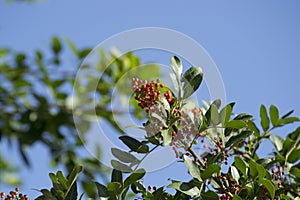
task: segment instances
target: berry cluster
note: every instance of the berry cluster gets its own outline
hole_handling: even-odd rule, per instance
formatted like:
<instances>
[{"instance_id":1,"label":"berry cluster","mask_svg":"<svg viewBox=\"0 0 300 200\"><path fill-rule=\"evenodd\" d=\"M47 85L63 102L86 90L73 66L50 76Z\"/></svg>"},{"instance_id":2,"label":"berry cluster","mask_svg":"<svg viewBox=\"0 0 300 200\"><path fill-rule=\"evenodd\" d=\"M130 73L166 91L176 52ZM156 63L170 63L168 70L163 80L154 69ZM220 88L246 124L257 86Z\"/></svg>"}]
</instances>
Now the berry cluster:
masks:
<instances>
[{"instance_id":1,"label":"berry cluster","mask_svg":"<svg viewBox=\"0 0 300 200\"><path fill-rule=\"evenodd\" d=\"M0 193L0 199L3 200L29 200L29 197L28 196L21 193L19 193L19 189L18 187L14 189L16 190L14 191L10 191L8 195L7 193L7 195L3 192Z\"/></svg>"},{"instance_id":2,"label":"berry cluster","mask_svg":"<svg viewBox=\"0 0 300 200\"><path fill-rule=\"evenodd\" d=\"M220 197L221 200L228 200L232 199L232 196L228 194L238 194L240 192L240 188L239 183L235 180L228 174L221 174L218 176L218 180L226 187L222 188L224 193Z\"/></svg>"},{"instance_id":3,"label":"berry cluster","mask_svg":"<svg viewBox=\"0 0 300 200\"><path fill-rule=\"evenodd\" d=\"M287 181L287 177L286 179L284 172L282 165L281 167L279 163L273 168L272 169L272 179L275 181L277 181L277 187L279 188L283 186L285 181Z\"/></svg>"},{"instance_id":4,"label":"berry cluster","mask_svg":"<svg viewBox=\"0 0 300 200\"><path fill-rule=\"evenodd\" d=\"M141 80L137 78L133 78L132 81L132 87L135 93L135 97L134 98L139 102L138 105L139 107L143 109L146 108L146 112L149 113L150 109L158 102L161 102L161 93L159 89L162 88L164 88L164 86L160 81L159 79L151 81L151 83L148 83L147 80Z\"/></svg>"}]
</instances>

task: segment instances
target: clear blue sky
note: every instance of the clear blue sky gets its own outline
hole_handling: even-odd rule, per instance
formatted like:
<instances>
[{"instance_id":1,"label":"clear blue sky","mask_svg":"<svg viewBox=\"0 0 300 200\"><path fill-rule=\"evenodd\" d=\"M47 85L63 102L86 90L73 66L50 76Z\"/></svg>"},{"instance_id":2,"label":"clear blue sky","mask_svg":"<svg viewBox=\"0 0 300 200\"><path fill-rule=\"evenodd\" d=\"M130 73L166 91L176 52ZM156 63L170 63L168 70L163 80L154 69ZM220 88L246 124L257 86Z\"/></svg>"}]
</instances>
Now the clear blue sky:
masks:
<instances>
[{"instance_id":1,"label":"clear blue sky","mask_svg":"<svg viewBox=\"0 0 300 200\"><path fill-rule=\"evenodd\" d=\"M248 112L258 117L259 105L263 104L267 105L274 104L278 106L283 113L292 109L296 110L296 115L300 116L299 104L300 100L299 84L300 66L300 2L295 0L287 1L270 0L266 1L240 1L236 0L226 1L173 1L169 0L159 1L140 1L136 0L128 1L99 1L95 0L85 1L81 0L75 1L67 0L63 1L57 0L31 4L21 3L6 4L1 0L0 5L0 47L11 47L17 50L28 51L38 48L45 48L49 43L51 37L55 35L71 39L80 46L95 46L100 42L114 34L133 28L149 26L168 28L179 31L193 38L206 49L220 70L225 86L228 101L237 101L236 112ZM37 194L29 189L46 187L50 185L47 174L50 170L47 166L48 162L46 150L39 145L34 145L32 153L33 168L22 173L22 177L26 179L23 192L35 195ZM155 176L162 176L165 180L157 179L152 179L154 185L166 184L166 178L177 172L175 167L171 167L165 170L152 175ZM8 151L8 157L18 156L14 151ZM0 148L3 152L6 146L1 143ZM167 176L163 176L167 171L172 173Z\"/></svg>"}]
</instances>

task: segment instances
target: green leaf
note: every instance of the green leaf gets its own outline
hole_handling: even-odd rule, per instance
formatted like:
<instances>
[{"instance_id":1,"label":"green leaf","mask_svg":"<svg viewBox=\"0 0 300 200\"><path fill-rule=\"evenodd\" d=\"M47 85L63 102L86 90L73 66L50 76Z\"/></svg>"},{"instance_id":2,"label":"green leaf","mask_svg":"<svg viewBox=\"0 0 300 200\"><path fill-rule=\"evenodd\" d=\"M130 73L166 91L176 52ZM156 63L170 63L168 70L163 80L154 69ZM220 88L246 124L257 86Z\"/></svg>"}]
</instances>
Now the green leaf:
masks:
<instances>
[{"instance_id":1,"label":"green leaf","mask_svg":"<svg viewBox=\"0 0 300 200\"><path fill-rule=\"evenodd\" d=\"M289 163L293 163L297 162L300 158L300 149L294 149L289 155L287 160Z\"/></svg>"},{"instance_id":2,"label":"green leaf","mask_svg":"<svg viewBox=\"0 0 300 200\"><path fill-rule=\"evenodd\" d=\"M291 115L294 111L295 110L292 110L290 111L281 117L282 119L286 118Z\"/></svg>"},{"instance_id":3,"label":"green leaf","mask_svg":"<svg viewBox=\"0 0 300 200\"><path fill-rule=\"evenodd\" d=\"M212 164L208 166L207 167L201 175L201 177L204 181L205 180L209 178L215 173L220 173L218 172L222 169L221 168L219 165L215 164Z\"/></svg>"},{"instance_id":4,"label":"green leaf","mask_svg":"<svg viewBox=\"0 0 300 200\"><path fill-rule=\"evenodd\" d=\"M201 194L201 197L206 200L219 200L219 197L217 193L213 191L210 190L206 192Z\"/></svg>"},{"instance_id":5,"label":"green leaf","mask_svg":"<svg viewBox=\"0 0 300 200\"><path fill-rule=\"evenodd\" d=\"M247 127L247 125L244 121L240 120L233 120L229 121L228 124L227 122L225 126L226 128L230 128L241 129Z\"/></svg>"},{"instance_id":6,"label":"green leaf","mask_svg":"<svg viewBox=\"0 0 300 200\"><path fill-rule=\"evenodd\" d=\"M248 121L248 128L253 131L253 133L256 138L260 137L260 132L256 125L253 121Z\"/></svg>"},{"instance_id":7,"label":"green leaf","mask_svg":"<svg viewBox=\"0 0 300 200\"><path fill-rule=\"evenodd\" d=\"M138 148L136 152L139 153L148 153L149 151L149 146L145 144L144 144Z\"/></svg>"},{"instance_id":8,"label":"green leaf","mask_svg":"<svg viewBox=\"0 0 300 200\"><path fill-rule=\"evenodd\" d=\"M221 124L225 125L230 119L232 112L232 106L229 104L225 106L220 112L220 120Z\"/></svg>"},{"instance_id":9,"label":"green leaf","mask_svg":"<svg viewBox=\"0 0 300 200\"><path fill-rule=\"evenodd\" d=\"M247 177L247 167L246 163L243 159L238 156L235 156L234 158L234 162L237 169L241 171L245 177L246 179Z\"/></svg>"},{"instance_id":10,"label":"green leaf","mask_svg":"<svg viewBox=\"0 0 300 200\"><path fill-rule=\"evenodd\" d=\"M194 186L190 183L181 182L173 180L172 179L172 183L166 187L169 188L173 188L181 192L190 196L195 196L199 195L200 191L197 187Z\"/></svg>"},{"instance_id":11,"label":"green leaf","mask_svg":"<svg viewBox=\"0 0 300 200\"><path fill-rule=\"evenodd\" d=\"M192 95L199 87L202 81L203 77L202 69L199 67L195 67L193 66L186 71L183 76L182 82L184 82L183 90L184 92L183 98L185 99Z\"/></svg>"},{"instance_id":12,"label":"green leaf","mask_svg":"<svg viewBox=\"0 0 300 200\"><path fill-rule=\"evenodd\" d=\"M270 140L273 144L278 152L282 150L283 145L284 141L281 137L273 134L270 138Z\"/></svg>"},{"instance_id":13,"label":"green leaf","mask_svg":"<svg viewBox=\"0 0 300 200\"><path fill-rule=\"evenodd\" d=\"M264 185L268 191L271 197L271 199L274 199L275 193L275 187L271 181L269 180L260 180L260 183Z\"/></svg>"},{"instance_id":14,"label":"green leaf","mask_svg":"<svg viewBox=\"0 0 300 200\"><path fill-rule=\"evenodd\" d=\"M112 171L111 182L118 182L122 183L123 181L123 179L122 172L118 170L114 169Z\"/></svg>"},{"instance_id":15,"label":"green leaf","mask_svg":"<svg viewBox=\"0 0 300 200\"><path fill-rule=\"evenodd\" d=\"M132 170L130 167L116 160L111 160L111 165L112 165L114 169L124 172L131 172Z\"/></svg>"},{"instance_id":16,"label":"green leaf","mask_svg":"<svg viewBox=\"0 0 300 200\"><path fill-rule=\"evenodd\" d=\"M63 200L76 200L78 195L77 189L77 185L75 181L74 183L71 187L66 195L65 199Z\"/></svg>"},{"instance_id":17,"label":"green leaf","mask_svg":"<svg viewBox=\"0 0 300 200\"><path fill-rule=\"evenodd\" d=\"M62 185L64 189L67 190L69 187L67 179L65 178L62 172L63 171L58 171L56 174L56 176L58 180L61 185L61 187Z\"/></svg>"},{"instance_id":18,"label":"green leaf","mask_svg":"<svg viewBox=\"0 0 300 200\"><path fill-rule=\"evenodd\" d=\"M267 113L266 107L263 105L261 105L260 110L261 125L265 133L269 128L270 121L268 116Z\"/></svg>"},{"instance_id":19,"label":"green leaf","mask_svg":"<svg viewBox=\"0 0 300 200\"><path fill-rule=\"evenodd\" d=\"M169 145L172 141L172 136L169 132L168 130L163 130L162 129L161 134L163 138L163 144L161 145L165 146Z\"/></svg>"},{"instance_id":20,"label":"green leaf","mask_svg":"<svg viewBox=\"0 0 300 200\"><path fill-rule=\"evenodd\" d=\"M98 195L100 198L103 197L109 197L109 193L106 187L106 186L103 185L97 182L95 182L98 193Z\"/></svg>"},{"instance_id":21,"label":"green leaf","mask_svg":"<svg viewBox=\"0 0 300 200\"><path fill-rule=\"evenodd\" d=\"M254 117L252 115L245 113L240 113L242 114L238 114L234 119L235 120L242 120L243 121L250 120Z\"/></svg>"},{"instance_id":22,"label":"green leaf","mask_svg":"<svg viewBox=\"0 0 300 200\"><path fill-rule=\"evenodd\" d=\"M252 133L252 131L245 130L247 131L243 131L237 135L233 136L231 136L229 140L226 142L225 146L226 148L231 146L235 146L235 144L237 144L241 142L246 138L250 136Z\"/></svg>"},{"instance_id":23,"label":"green leaf","mask_svg":"<svg viewBox=\"0 0 300 200\"><path fill-rule=\"evenodd\" d=\"M116 148L112 148L111 151L114 156L122 162L127 163L137 163L139 160L134 156L130 153L128 152L126 152Z\"/></svg>"},{"instance_id":24,"label":"green leaf","mask_svg":"<svg viewBox=\"0 0 300 200\"><path fill-rule=\"evenodd\" d=\"M56 54L58 54L62 49L61 43L60 42L58 38L57 37L53 37L52 40L52 51Z\"/></svg>"},{"instance_id":25,"label":"green leaf","mask_svg":"<svg viewBox=\"0 0 300 200\"><path fill-rule=\"evenodd\" d=\"M215 106L217 105L211 104L210 110L211 114L210 117L211 115L211 120L214 125L220 124L219 123L219 117L218 108Z\"/></svg>"},{"instance_id":26,"label":"green leaf","mask_svg":"<svg viewBox=\"0 0 300 200\"><path fill-rule=\"evenodd\" d=\"M296 167L292 167L290 171L290 173L299 179L300 179L300 169Z\"/></svg>"},{"instance_id":27,"label":"green leaf","mask_svg":"<svg viewBox=\"0 0 300 200\"><path fill-rule=\"evenodd\" d=\"M122 188L122 187L121 183L117 182L110 182L109 184L108 182L107 189L109 192L114 192L115 194L119 194L121 192Z\"/></svg>"},{"instance_id":28,"label":"green leaf","mask_svg":"<svg viewBox=\"0 0 300 200\"><path fill-rule=\"evenodd\" d=\"M283 118L278 120L278 126L281 126L295 122L296 122L300 121L300 119L297 117L290 117L286 118Z\"/></svg>"},{"instance_id":29,"label":"green leaf","mask_svg":"<svg viewBox=\"0 0 300 200\"><path fill-rule=\"evenodd\" d=\"M233 200L244 200L242 198L237 195L234 195L232 199Z\"/></svg>"},{"instance_id":30,"label":"green leaf","mask_svg":"<svg viewBox=\"0 0 300 200\"><path fill-rule=\"evenodd\" d=\"M184 162L186 166L187 167L189 172L192 177L200 181L202 181L200 174L200 170L197 164L189 157L185 155L184 156Z\"/></svg>"},{"instance_id":31,"label":"green leaf","mask_svg":"<svg viewBox=\"0 0 300 200\"><path fill-rule=\"evenodd\" d=\"M238 171L236 167L232 165L231 167L230 165L230 172L233 179L237 182L239 182L239 180L240 176Z\"/></svg>"},{"instance_id":32,"label":"green leaf","mask_svg":"<svg viewBox=\"0 0 300 200\"><path fill-rule=\"evenodd\" d=\"M278 124L279 116L279 112L277 107L273 105L271 105L269 111L271 122L274 127L276 127Z\"/></svg>"},{"instance_id":33,"label":"green leaf","mask_svg":"<svg viewBox=\"0 0 300 200\"><path fill-rule=\"evenodd\" d=\"M125 179L124 183L124 187L126 187L140 179L143 178L146 173L147 172L143 169L139 169L137 170L132 172L132 174Z\"/></svg>"},{"instance_id":34,"label":"green leaf","mask_svg":"<svg viewBox=\"0 0 300 200\"><path fill-rule=\"evenodd\" d=\"M176 75L178 75L178 77L180 77L182 73L183 68L182 65L182 64L179 58L175 56L174 55L171 59L171 67Z\"/></svg>"},{"instance_id":35,"label":"green leaf","mask_svg":"<svg viewBox=\"0 0 300 200\"><path fill-rule=\"evenodd\" d=\"M261 180L266 176L267 172L265 168L259 164L257 163L255 163L256 168L258 175L259 179Z\"/></svg>"},{"instance_id":36,"label":"green leaf","mask_svg":"<svg viewBox=\"0 0 300 200\"><path fill-rule=\"evenodd\" d=\"M251 177L254 179L256 178L258 174L256 166L256 163L251 159L249 163L249 168L250 172L249 172Z\"/></svg>"},{"instance_id":37,"label":"green leaf","mask_svg":"<svg viewBox=\"0 0 300 200\"><path fill-rule=\"evenodd\" d=\"M119 139L127 146L133 151L137 152L137 151L143 144L137 140L129 136L120 136Z\"/></svg>"},{"instance_id":38,"label":"green leaf","mask_svg":"<svg viewBox=\"0 0 300 200\"><path fill-rule=\"evenodd\" d=\"M73 184L76 180L78 176L81 172L83 168L82 166L79 166L75 167L69 175L68 178L68 183L69 187L71 185L73 185Z\"/></svg>"}]
</instances>

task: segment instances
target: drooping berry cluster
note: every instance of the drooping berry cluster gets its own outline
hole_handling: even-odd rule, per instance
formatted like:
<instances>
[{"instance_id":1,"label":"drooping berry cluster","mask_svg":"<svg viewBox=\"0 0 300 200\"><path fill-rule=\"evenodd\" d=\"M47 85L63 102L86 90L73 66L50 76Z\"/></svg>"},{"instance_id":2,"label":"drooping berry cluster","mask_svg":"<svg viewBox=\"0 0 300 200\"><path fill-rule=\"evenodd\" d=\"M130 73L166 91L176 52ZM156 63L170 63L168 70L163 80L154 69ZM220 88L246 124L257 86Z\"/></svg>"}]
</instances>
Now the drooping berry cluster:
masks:
<instances>
[{"instance_id":1,"label":"drooping berry cluster","mask_svg":"<svg viewBox=\"0 0 300 200\"><path fill-rule=\"evenodd\" d=\"M148 83L147 80L141 80L137 78L133 78L132 81L132 87L135 93L135 97L134 98L139 102L138 105L140 107L143 109L146 108L146 112L149 113L151 107L153 107L157 102L161 102L161 93L159 89L159 88L163 88L164 86L160 81L159 79L151 81L151 83Z\"/></svg>"},{"instance_id":2,"label":"drooping berry cluster","mask_svg":"<svg viewBox=\"0 0 300 200\"><path fill-rule=\"evenodd\" d=\"M20 190L17 186L14 191L10 191L7 195L3 192L0 193L0 199L3 200L29 200L29 197L28 196L21 193L19 193L19 189Z\"/></svg>"},{"instance_id":3,"label":"drooping berry cluster","mask_svg":"<svg viewBox=\"0 0 300 200\"><path fill-rule=\"evenodd\" d=\"M277 187L280 188L284 186L285 182L287 182L287 179L284 173L283 167L278 163L272 168L272 179L277 182Z\"/></svg>"}]
</instances>

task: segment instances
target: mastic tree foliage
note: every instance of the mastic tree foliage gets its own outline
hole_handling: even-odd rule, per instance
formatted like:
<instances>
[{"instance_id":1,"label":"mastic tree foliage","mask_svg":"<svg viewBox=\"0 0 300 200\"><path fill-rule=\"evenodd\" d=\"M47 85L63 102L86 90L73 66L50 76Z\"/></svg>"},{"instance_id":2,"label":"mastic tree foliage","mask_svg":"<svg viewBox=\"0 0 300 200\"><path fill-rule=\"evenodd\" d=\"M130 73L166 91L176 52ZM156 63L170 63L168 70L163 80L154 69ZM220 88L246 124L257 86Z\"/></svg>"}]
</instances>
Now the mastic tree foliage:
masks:
<instances>
[{"instance_id":1,"label":"mastic tree foliage","mask_svg":"<svg viewBox=\"0 0 300 200\"><path fill-rule=\"evenodd\" d=\"M281 115L277 107L272 104L268 109L262 104L260 108L260 119L255 121L252 115L245 113L235 114L233 110L235 102L222 106L220 100L215 100L200 107L190 101L189 98L199 87L204 76L200 67L192 67L184 72L181 62L177 57L172 57L171 64L173 71L172 77L175 90L173 91L158 79L154 79L151 81L143 80L138 77L132 79L133 103L132 108L139 107L145 118L141 128L145 131L144 139L140 140L123 134L119 139L128 147L128 151L112 148L111 151L115 158L111 162L113 169L111 173L111 180L105 184L90 179L89 183L94 185L97 189L97 196L101 199L217 199L223 200L228 199L238 200L245 199L300 199L300 126L283 138L279 135L274 134L274 130L294 122L298 122L300 118L291 116L293 111ZM143 179L147 172L139 166L147 156L159 148L164 148L171 145L173 149L175 158L186 166L186 171L190 176L190 181L173 180L170 176L170 184L166 186L144 186ZM54 187L50 189L43 189L39 191L43 194L36 199L67 200L83 199L84 194L77 191L77 178L86 166L74 168L67 177L61 171L49 174ZM257 152L263 141L270 141L274 146L267 157L261 157ZM195 148L201 148L206 151L200 155L196 153Z\"/></svg>"},{"instance_id":2,"label":"mastic tree foliage","mask_svg":"<svg viewBox=\"0 0 300 200\"><path fill-rule=\"evenodd\" d=\"M30 167L33 158L27 153L31 146L37 144L41 144L47 148L51 156L49 162L54 167L60 166L70 174L75 166L79 166L84 164L83 174L80 178L80 183L86 194L92 197L96 197L96 186L89 180L101 177L105 179L109 169L103 166L98 160L88 154L79 153L85 150L83 143L85 139L84 132L79 138L74 122L73 113L79 110L87 112L82 105L72 109L72 95L75 76L84 58L91 52L91 48L79 48L70 40L62 40L54 36L50 44L50 49L35 50L34 53L17 52L11 49L3 48L0 49L0 79L2 84L0 84L0 143L7 143L12 149L18 149L20 156L27 167ZM99 80L96 89L96 93L100 98L96 105L97 115L98 119L104 119L121 134L123 134L118 126L113 119L113 112L110 107L110 103L114 86L125 73L141 65L139 58L135 55L129 52L121 56L116 51L106 52L100 50L96 52L101 59L97 64L97 70L103 72L104 79ZM18 177L17 171L21 168L11 163L8 155L4 155L0 152L0 184L7 184L18 185L22 182ZM159 76L159 67L149 64L152 70L153 74L146 73L143 78L150 78L154 75ZM80 124L88 131L90 124L87 120ZM71 55L71 62L62 58ZM85 93L85 88L80 88L81 92ZM137 113L138 106L135 106L134 112ZM99 157L101 154L101 149L99 146ZM79 87L73 92L78 93ZM85 68L89 68L92 66L86 65ZM95 80L88 80L89 83Z\"/></svg>"}]
</instances>

